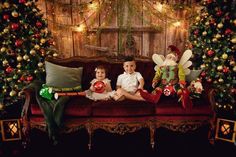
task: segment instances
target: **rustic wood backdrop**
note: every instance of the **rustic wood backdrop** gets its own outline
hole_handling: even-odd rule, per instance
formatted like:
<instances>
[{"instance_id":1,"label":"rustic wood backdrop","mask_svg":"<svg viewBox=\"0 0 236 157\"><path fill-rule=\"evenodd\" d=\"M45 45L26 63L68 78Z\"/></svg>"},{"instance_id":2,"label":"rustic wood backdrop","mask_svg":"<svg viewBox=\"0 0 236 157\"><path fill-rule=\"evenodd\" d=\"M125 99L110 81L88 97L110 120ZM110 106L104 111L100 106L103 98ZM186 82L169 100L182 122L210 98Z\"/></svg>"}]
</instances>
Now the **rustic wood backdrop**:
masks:
<instances>
[{"instance_id":1,"label":"rustic wood backdrop","mask_svg":"<svg viewBox=\"0 0 236 157\"><path fill-rule=\"evenodd\" d=\"M116 55L129 55L127 54L146 57L151 57L153 53L156 53L165 55L168 45L175 45L183 52L186 48L188 37L188 28L191 21L199 8L198 5L198 1L192 0L121 0L38 0L38 6L48 22L49 29L52 33L56 44L56 49L58 50L60 57L65 58L76 56ZM171 6L163 12L154 11L159 9L154 6L159 2ZM178 26L174 25L178 19L180 22ZM178 9L173 9L173 6L178 6Z\"/></svg>"}]
</instances>

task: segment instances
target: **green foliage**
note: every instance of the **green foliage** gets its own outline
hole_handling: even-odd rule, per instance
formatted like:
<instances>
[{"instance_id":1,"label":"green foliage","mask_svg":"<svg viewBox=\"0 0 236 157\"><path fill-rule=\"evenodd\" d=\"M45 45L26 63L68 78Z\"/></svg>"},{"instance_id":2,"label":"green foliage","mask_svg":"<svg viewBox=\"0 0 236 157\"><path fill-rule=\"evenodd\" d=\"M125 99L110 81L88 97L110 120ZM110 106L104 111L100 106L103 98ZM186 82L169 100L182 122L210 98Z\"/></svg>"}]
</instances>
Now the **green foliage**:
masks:
<instances>
[{"instance_id":1,"label":"green foliage","mask_svg":"<svg viewBox=\"0 0 236 157\"><path fill-rule=\"evenodd\" d=\"M207 81L211 83L216 90L216 108L219 112L224 110L225 111L236 112L236 100L235 96L236 92L236 65L235 63L236 57L236 1L235 0L205 0L201 3L203 7L200 13L196 18L194 22L190 28L190 37L189 39L192 44L194 57L193 58L194 68L203 70L201 76Z\"/></svg>"},{"instance_id":2,"label":"green foliage","mask_svg":"<svg viewBox=\"0 0 236 157\"><path fill-rule=\"evenodd\" d=\"M0 67L0 110L4 110L5 107L13 104L17 104L24 98L21 91L23 87L31 82L35 79L42 79L42 77L45 73L44 65L44 61L45 57L49 57L55 55L51 50L53 43L50 33L47 29L47 22L41 17L43 16L33 0L2 0L0 3Z\"/></svg>"}]
</instances>

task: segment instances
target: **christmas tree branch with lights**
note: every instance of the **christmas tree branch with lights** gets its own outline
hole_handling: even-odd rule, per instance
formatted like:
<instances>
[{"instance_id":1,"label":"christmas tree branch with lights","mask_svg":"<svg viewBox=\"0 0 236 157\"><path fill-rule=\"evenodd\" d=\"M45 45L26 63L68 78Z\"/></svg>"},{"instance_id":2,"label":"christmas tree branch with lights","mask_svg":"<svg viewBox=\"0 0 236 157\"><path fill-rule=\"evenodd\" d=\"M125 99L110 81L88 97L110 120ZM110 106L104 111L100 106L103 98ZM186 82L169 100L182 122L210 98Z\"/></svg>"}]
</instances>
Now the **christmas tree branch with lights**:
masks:
<instances>
[{"instance_id":1,"label":"christmas tree branch with lights","mask_svg":"<svg viewBox=\"0 0 236 157\"><path fill-rule=\"evenodd\" d=\"M236 115L236 65L235 63L236 57L236 0L203 0L202 3L202 10L196 18L193 24L190 29L190 41L192 45L192 49L194 54L193 60L194 68L198 69L202 69L201 77L211 84L215 90L215 98L216 102L215 107L218 113L226 113Z\"/></svg>"},{"instance_id":2,"label":"christmas tree branch with lights","mask_svg":"<svg viewBox=\"0 0 236 157\"><path fill-rule=\"evenodd\" d=\"M45 73L44 65L44 61L46 57L54 56L58 55L54 51L50 51L54 43L51 37L50 33L47 28L47 22L41 17L43 16L33 0L4 0L0 2L0 58L1 62L0 67L0 111L4 111L5 108L10 105L20 105L19 103L24 97L21 91L23 87L30 83L35 79L42 79L42 77Z\"/></svg>"}]
</instances>

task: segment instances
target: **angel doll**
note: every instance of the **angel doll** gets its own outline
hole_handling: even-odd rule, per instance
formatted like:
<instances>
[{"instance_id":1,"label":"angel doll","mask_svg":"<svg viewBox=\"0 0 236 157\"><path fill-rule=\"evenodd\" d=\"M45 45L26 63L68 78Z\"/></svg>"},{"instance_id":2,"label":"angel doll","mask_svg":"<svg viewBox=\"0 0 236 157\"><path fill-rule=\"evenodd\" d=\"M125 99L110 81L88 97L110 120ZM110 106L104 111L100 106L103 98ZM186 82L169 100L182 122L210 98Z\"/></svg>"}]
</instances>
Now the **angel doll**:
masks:
<instances>
[{"instance_id":1,"label":"angel doll","mask_svg":"<svg viewBox=\"0 0 236 157\"><path fill-rule=\"evenodd\" d=\"M181 58L178 63L178 59L180 52L178 48L172 45L171 44L168 48L169 53L166 55L166 59L163 55L153 54L152 58L155 63L157 64L154 68L156 72L152 82L152 86L154 90L151 94L145 91L140 91L141 96L147 101L154 103L158 103L159 100L162 93L166 96L171 96L169 95L177 94L179 97L179 99L182 103L183 108L185 108L192 107L192 103L190 98L188 89L186 88L185 75L189 75L190 71L189 67L193 64L189 60L192 54L192 50L186 50L183 54Z\"/></svg>"}]
</instances>

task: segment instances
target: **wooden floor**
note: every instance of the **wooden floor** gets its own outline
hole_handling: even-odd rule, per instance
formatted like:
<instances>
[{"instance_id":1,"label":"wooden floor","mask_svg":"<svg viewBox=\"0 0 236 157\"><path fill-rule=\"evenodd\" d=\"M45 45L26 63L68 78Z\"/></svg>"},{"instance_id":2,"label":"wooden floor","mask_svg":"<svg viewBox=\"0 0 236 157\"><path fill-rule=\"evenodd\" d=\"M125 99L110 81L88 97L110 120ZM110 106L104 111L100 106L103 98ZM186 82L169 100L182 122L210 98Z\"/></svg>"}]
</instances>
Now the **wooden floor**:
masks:
<instances>
[{"instance_id":1,"label":"wooden floor","mask_svg":"<svg viewBox=\"0 0 236 157\"><path fill-rule=\"evenodd\" d=\"M89 151L87 146L88 140L88 135L85 130L68 135L61 136L61 142L57 146L53 146L47 138L47 134L37 130L33 130L31 134L31 145L24 150L20 144L20 141L16 142L5 142L0 144L0 157L9 156L32 157L40 157L44 156L59 157L74 157L72 156L81 157L124 157L128 156L133 157L177 157L175 156L184 157L204 157L202 156L217 157L219 156L224 157L235 157L236 151L236 147L233 143L218 141L213 146L208 142L207 135L207 127L203 127L193 132L189 132L185 134L182 134L174 132L161 128L157 130L157 136L155 137L156 143L156 147L152 149L149 143L149 130L144 129L132 134L127 134L123 136L109 133L102 130L97 130L93 137L93 143L92 150Z\"/></svg>"}]
</instances>

